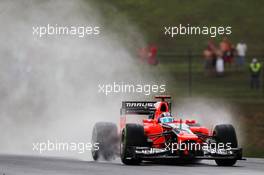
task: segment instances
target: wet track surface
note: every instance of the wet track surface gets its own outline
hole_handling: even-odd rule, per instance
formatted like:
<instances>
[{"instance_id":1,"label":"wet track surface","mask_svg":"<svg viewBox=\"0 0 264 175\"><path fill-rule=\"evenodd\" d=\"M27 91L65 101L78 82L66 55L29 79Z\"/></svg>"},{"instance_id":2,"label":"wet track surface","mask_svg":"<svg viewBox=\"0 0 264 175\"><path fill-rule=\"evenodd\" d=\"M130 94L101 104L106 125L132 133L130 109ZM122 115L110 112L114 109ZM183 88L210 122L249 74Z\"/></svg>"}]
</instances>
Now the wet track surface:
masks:
<instances>
[{"instance_id":1,"label":"wet track surface","mask_svg":"<svg viewBox=\"0 0 264 175\"><path fill-rule=\"evenodd\" d=\"M236 174L243 175L264 174L264 159L249 158L245 161L240 161L233 167L217 167L214 161L203 161L199 163L190 165L163 165L157 164L145 163L139 166L126 166L120 163L120 161L118 160L110 162L101 162L85 161L69 159L51 158L40 157L5 155L0 155L0 175L15 175L13 174L22 175L26 174L29 175L48 175L46 174L55 175L82 175L86 174L97 175L106 175L110 174L119 175L137 175L142 174L147 175L149 174L154 175L181 174L193 174L197 175L202 174L215 174L213 175L222 174Z\"/></svg>"}]
</instances>

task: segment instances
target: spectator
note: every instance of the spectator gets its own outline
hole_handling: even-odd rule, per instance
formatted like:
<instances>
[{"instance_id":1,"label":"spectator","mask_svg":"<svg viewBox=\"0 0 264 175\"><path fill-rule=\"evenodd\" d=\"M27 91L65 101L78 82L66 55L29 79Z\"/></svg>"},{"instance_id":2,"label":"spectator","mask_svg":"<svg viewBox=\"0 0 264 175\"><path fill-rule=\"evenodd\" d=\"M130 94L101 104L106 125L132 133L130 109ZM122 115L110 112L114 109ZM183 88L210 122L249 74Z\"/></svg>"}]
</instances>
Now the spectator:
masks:
<instances>
[{"instance_id":1,"label":"spectator","mask_svg":"<svg viewBox=\"0 0 264 175\"><path fill-rule=\"evenodd\" d=\"M221 51L223 54L223 58L225 63L227 63L231 64L233 60L233 51L231 42L226 38L228 37L224 37L222 41L220 42L219 47Z\"/></svg>"},{"instance_id":2,"label":"spectator","mask_svg":"<svg viewBox=\"0 0 264 175\"><path fill-rule=\"evenodd\" d=\"M150 65L156 65L158 64L157 55L157 50L158 52L157 46L156 46L152 44L153 45L146 46L148 47L143 47L139 48L138 53L139 58L142 63L146 63Z\"/></svg>"},{"instance_id":3,"label":"spectator","mask_svg":"<svg viewBox=\"0 0 264 175\"><path fill-rule=\"evenodd\" d=\"M157 55L157 50L158 52L157 46L156 46L153 44L152 43L149 47L148 52L148 64L153 65L157 65L158 64Z\"/></svg>"},{"instance_id":4,"label":"spectator","mask_svg":"<svg viewBox=\"0 0 264 175\"><path fill-rule=\"evenodd\" d=\"M212 64L213 60L213 54L209 49L205 49L203 53L204 57L204 65L205 73L206 75L210 75L212 73L213 67L213 62Z\"/></svg>"},{"instance_id":5,"label":"spectator","mask_svg":"<svg viewBox=\"0 0 264 175\"><path fill-rule=\"evenodd\" d=\"M216 72L217 76L221 77L222 76L224 75L224 60L223 60L221 51L220 50L217 54L216 67Z\"/></svg>"},{"instance_id":6,"label":"spectator","mask_svg":"<svg viewBox=\"0 0 264 175\"><path fill-rule=\"evenodd\" d=\"M251 79L250 83L251 89L259 89L260 87L260 77L262 65L261 65L256 58L253 58L251 63L250 64L249 69L250 67Z\"/></svg>"},{"instance_id":7,"label":"spectator","mask_svg":"<svg viewBox=\"0 0 264 175\"><path fill-rule=\"evenodd\" d=\"M236 47L237 56L236 61L236 65L240 67L244 66L245 62L245 58L247 49L247 45L242 41L238 43Z\"/></svg>"},{"instance_id":8,"label":"spectator","mask_svg":"<svg viewBox=\"0 0 264 175\"><path fill-rule=\"evenodd\" d=\"M210 53L211 51L211 60L212 68L215 68L216 64L216 60L217 58L216 54L217 50L218 50L214 41L213 40L209 40L208 42L207 49Z\"/></svg>"},{"instance_id":9,"label":"spectator","mask_svg":"<svg viewBox=\"0 0 264 175\"><path fill-rule=\"evenodd\" d=\"M217 49L215 44L213 40L209 40L206 48L203 52L204 60L204 64L205 74L207 75L211 75L215 69L216 61L216 54L215 54Z\"/></svg>"}]
</instances>

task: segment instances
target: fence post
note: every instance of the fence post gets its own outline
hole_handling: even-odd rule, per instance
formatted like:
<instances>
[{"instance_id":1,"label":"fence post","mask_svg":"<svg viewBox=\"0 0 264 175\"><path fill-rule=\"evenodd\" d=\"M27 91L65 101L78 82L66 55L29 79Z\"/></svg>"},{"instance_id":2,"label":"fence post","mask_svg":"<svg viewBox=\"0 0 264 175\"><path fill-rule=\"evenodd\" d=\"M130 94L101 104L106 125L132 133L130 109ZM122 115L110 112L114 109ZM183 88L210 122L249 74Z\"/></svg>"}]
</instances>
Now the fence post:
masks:
<instances>
[{"instance_id":1,"label":"fence post","mask_svg":"<svg viewBox=\"0 0 264 175\"><path fill-rule=\"evenodd\" d=\"M260 81L260 86L262 93L262 97L264 97L264 68L263 70L264 63L264 59L262 59L261 66L261 73L262 75Z\"/></svg>"}]
</instances>

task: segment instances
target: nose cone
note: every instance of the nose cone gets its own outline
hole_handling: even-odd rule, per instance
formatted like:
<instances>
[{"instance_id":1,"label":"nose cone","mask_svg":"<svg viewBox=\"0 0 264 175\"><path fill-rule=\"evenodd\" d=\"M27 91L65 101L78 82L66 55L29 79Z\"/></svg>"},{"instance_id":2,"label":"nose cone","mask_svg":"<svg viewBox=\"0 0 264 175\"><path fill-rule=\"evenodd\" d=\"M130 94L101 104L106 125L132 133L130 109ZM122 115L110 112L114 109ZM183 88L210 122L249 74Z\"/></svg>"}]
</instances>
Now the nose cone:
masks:
<instances>
[{"instance_id":1,"label":"nose cone","mask_svg":"<svg viewBox=\"0 0 264 175\"><path fill-rule=\"evenodd\" d=\"M182 132L178 134L178 140L179 142L190 141L197 141L198 140L198 136L194 135L196 134L190 133L188 133Z\"/></svg>"}]
</instances>

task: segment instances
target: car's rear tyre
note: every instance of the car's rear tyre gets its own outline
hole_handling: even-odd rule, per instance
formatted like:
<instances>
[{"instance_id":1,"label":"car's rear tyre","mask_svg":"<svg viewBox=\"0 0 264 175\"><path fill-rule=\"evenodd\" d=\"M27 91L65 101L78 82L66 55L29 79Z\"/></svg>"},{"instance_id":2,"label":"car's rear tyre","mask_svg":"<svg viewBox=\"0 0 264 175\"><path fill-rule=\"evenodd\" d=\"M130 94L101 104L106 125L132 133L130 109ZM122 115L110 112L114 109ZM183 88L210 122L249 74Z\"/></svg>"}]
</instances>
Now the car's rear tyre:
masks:
<instances>
[{"instance_id":1,"label":"car's rear tyre","mask_svg":"<svg viewBox=\"0 0 264 175\"><path fill-rule=\"evenodd\" d=\"M137 146L145 146L146 144L146 138L144 133L144 129L142 125L136 124L126 124L126 125L123 131L122 130L121 143L120 149L121 151L121 160L124 164L129 165L137 165L141 163L141 159L135 157L134 152L134 147Z\"/></svg>"},{"instance_id":2,"label":"car's rear tyre","mask_svg":"<svg viewBox=\"0 0 264 175\"><path fill-rule=\"evenodd\" d=\"M100 158L102 158L105 160L110 160L114 158L118 151L118 146L119 148L118 141L118 131L117 127L114 123L106 122L99 122L94 125L92 136L92 145L93 143L92 151L91 149L93 159L96 161ZM94 147L96 143L98 147Z\"/></svg>"},{"instance_id":3,"label":"car's rear tyre","mask_svg":"<svg viewBox=\"0 0 264 175\"><path fill-rule=\"evenodd\" d=\"M235 130L233 126L229 124L223 124L221 125L216 125L214 129L214 133L213 133L217 144L222 143L226 145L228 143L230 144L231 148L237 148L238 146L237 138ZM237 159L216 159L215 161L218 166L233 166L237 161Z\"/></svg>"}]
</instances>

